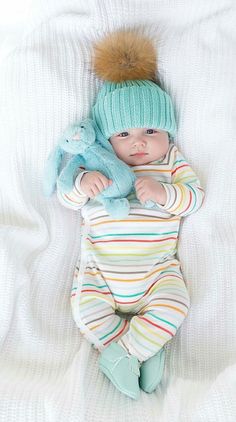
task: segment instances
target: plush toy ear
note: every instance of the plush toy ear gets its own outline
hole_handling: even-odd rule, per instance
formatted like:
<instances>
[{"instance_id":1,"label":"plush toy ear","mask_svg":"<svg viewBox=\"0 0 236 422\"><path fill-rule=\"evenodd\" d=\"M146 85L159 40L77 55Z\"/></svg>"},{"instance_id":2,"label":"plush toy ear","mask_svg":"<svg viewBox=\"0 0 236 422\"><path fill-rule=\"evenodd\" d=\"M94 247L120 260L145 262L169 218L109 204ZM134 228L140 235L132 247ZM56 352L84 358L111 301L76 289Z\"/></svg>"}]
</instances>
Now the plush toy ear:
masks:
<instances>
[{"instance_id":1,"label":"plush toy ear","mask_svg":"<svg viewBox=\"0 0 236 422\"><path fill-rule=\"evenodd\" d=\"M64 152L59 146L57 146L54 151L51 152L46 162L43 175L43 191L44 195L48 197L51 196L55 189L55 188L60 166Z\"/></svg>"}]
</instances>

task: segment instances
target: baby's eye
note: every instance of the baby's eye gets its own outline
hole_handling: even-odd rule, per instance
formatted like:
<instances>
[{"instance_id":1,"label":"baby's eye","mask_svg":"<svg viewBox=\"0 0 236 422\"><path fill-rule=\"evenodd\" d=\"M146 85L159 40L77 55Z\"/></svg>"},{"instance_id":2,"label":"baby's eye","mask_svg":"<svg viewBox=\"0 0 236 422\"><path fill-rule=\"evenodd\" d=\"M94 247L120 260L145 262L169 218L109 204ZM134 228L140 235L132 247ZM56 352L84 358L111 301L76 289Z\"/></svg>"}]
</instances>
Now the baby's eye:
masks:
<instances>
[{"instance_id":1,"label":"baby's eye","mask_svg":"<svg viewBox=\"0 0 236 422\"><path fill-rule=\"evenodd\" d=\"M158 131L154 130L155 129L147 129L147 131L145 131L149 134L152 134Z\"/></svg>"},{"instance_id":2,"label":"baby's eye","mask_svg":"<svg viewBox=\"0 0 236 422\"><path fill-rule=\"evenodd\" d=\"M129 133L127 132L121 132L121 133L116 136L122 137L124 137L128 136Z\"/></svg>"}]
</instances>

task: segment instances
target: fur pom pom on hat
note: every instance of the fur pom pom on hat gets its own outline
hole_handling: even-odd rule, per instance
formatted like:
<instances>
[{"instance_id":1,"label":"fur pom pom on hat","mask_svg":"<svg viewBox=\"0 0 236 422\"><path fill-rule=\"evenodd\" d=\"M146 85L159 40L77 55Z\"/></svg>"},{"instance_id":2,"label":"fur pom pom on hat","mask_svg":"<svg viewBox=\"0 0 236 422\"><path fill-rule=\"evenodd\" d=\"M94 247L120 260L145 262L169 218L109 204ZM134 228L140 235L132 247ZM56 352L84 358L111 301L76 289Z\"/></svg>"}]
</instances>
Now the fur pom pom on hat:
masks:
<instances>
[{"instance_id":1,"label":"fur pom pom on hat","mask_svg":"<svg viewBox=\"0 0 236 422\"><path fill-rule=\"evenodd\" d=\"M162 90L155 81L156 69L156 52L152 40L135 29L117 31L109 34L99 41L94 44L94 48L93 67L96 75L105 82L103 84L98 94L95 104L92 109L92 117L95 121L102 134L108 139L115 133L121 132L125 129L142 127L157 128L167 131L171 136L175 136L176 128L173 106L169 95Z\"/></svg>"},{"instance_id":2,"label":"fur pom pom on hat","mask_svg":"<svg viewBox=\"0 0 236 422\"><path fill-rule=\"evenodd\" d=\"M95 72L101 79L112 82L117 83L127 80L133 80L146 79L150 80L155 79L156 67L156 52L151 40L145 36L140 34L137 30L122 30L110 34L102 40L94 45L94 63L93 63Z\"/></svg>"}]
</instances>

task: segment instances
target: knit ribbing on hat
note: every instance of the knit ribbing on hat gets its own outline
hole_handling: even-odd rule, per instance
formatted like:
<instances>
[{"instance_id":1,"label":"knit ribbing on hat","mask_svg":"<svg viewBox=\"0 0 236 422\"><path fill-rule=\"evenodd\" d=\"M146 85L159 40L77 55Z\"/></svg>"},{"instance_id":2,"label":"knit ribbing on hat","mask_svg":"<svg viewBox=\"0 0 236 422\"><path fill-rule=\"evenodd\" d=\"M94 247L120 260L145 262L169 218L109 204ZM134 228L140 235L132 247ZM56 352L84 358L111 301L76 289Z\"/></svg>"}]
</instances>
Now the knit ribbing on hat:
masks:
<instances>
[{"instance_id":1,"label":"knit ribbing on hat","mask_svg":"<svg viewBox=\"0 0 236 422\"><path fill-rule=\"evenodd\" d=\"M136 80L132 81L128 80L120 83L114 83L105 81L97 96L97 100L92 110L92 116L103 134L107 138L118 132L120 132L125 129L142 127L157 128L167 131L173 137L176 131L176 126L173 107L171 100L168 94L161 89L156 83L148 80Z\"/></svg>"}]
</instances>

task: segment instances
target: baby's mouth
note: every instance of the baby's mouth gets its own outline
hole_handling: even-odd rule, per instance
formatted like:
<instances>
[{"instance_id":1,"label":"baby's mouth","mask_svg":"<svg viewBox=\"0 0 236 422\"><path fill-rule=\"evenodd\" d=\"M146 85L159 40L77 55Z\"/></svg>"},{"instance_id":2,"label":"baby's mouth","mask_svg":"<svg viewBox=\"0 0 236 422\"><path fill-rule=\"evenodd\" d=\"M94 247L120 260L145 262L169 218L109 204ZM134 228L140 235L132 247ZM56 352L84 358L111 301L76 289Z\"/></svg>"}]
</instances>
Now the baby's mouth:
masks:
<instances>
[{"instance_id":1,"label":"baby's mouth","mask_svg":"<svg viewBox=\"0 0 236 422\"><path fill-rule=\"evenodd\" d=\"M148 155L148 153L142 152L137 152L133 154L130 155L133 156L141 156Z\"/></svg>"}]
</instances>

